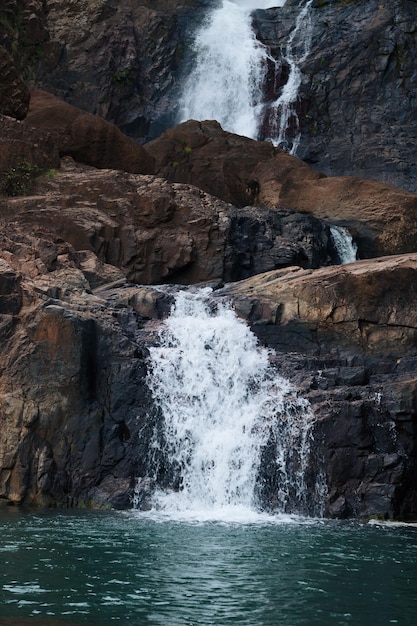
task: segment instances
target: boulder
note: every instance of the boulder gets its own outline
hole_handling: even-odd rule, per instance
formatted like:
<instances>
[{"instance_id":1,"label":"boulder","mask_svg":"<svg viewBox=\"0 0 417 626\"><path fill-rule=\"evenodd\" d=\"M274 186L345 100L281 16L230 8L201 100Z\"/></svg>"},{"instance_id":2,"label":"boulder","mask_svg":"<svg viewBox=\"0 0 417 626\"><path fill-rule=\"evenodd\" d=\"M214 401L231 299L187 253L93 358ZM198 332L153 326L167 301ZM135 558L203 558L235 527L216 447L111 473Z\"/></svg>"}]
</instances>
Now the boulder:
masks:
<instances>
[{"instance_id":1,"label":"boulder","mask_svg":"<svg viewBox=\"0 0 417 626\"><path fill-rule=\"evenodd\" d=\"M277 153L271 143L256 141L224 131L217 121L205 121L201 122L190 120L166 131L158 138L146 144L147 151L155 158L157 174L173 182L182 182L194 185L226 201L240 207L255 204L258 191L257 181L253 179L252 173L258 163L269 160Z\"/></svg>"},{"instance_id":2,"label":"boulder","mask_svg":"<svg viewBox=\"0 0 417 626\"><path fill-rule=\"evenodd\" d=\"M77 161L100 168L106 168L122 170L134 173L153 173L154 168L153 161L144 148L123 134L117 127L98 116L87 113L59 99L51 94L35 88L31 93L30 107L27 117L27 123L49 133L55 140L58 145L61 156L71 156Z\"/></svg>"}]
</instances>

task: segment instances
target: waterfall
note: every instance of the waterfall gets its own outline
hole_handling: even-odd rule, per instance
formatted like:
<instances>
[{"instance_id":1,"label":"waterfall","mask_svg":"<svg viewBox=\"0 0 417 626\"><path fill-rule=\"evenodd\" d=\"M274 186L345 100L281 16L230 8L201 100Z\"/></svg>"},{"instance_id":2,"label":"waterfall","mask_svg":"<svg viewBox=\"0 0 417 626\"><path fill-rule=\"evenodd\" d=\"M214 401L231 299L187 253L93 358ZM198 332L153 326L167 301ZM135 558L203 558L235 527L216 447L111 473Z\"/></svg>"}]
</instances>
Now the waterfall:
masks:
<instances>
[{"instance_id":1,"label":"waterfall","mask_svg":"<svg viewBox=\"0 0 417 626\"><path fill-rule=\"evenodd\" d=\"M330 226L330 232L339 263L342 264L350 263L356 261L357 257L357 246L348 230L344 228L335 226Z\"/></svg>"},{"instance_id":2,"label":"waterfall","mask_svg":"<svg viewBox=\"0 0 417 626\"><path fill-rule=\"evenodd\" d=\"M212 10L195 38L194 47L196 58L195 66L186 80L180 104L180 121L191 119L203 120L214 119L227 131L257 139L260 114L262 107L262 86L269 56L268 50L256 38L251 25L251 11L256 8L266 8L284 5L284 0L275 1L259 0L223 0L221 6Z\"/></svg>"},{"instance_id":3,"label":"waterfall","mask_svg":"<svg viewBox=\"0 0 417 626\"><path fill-rule=\"evenodd\" d=\"M296 109L302 77L300 66L306 59L311 45L312 25L310 9L313 0L301 0L300 9L295 26L283 47L283 60L289 69L288 79L277 100L265 105L263 90L269 66L278 68L267 47L258 40L252 28L251 10L283 6L286 0L223 0L220 6L212 10L197 35L194 42L195 64L185 83L180 103L179 121L213 119L217 120L225 130L255 139L264 138L295 155L300 141L299 120Z\"/></svg>"},{"instance_id":4,"label":"waterfall","mask_svg":"<svg viewBox=\"0 0 417 626\"><path fill-rule=\"evenodd\" d=\"M270 363L271 352L259 346L256 337L225 303L214 303L209 288L196 293L178 292L174 306L160 334L160 344L150 349L150 367L148 383L162 418L162 428L156 428L151 442L149 476L139 479L138 489L152 481L157 482L162 469L170 474L170 481L164 480L165 488L158 487L152 496L151 507L173 514L195 514L200 518L217 518L232 513L246 518L262 508L261 495L266 493L265 464L269 478L274 473L276 487L271 497L280 512L305 512L308 493L306 481L314 417L308 402L298 396L290 382L279 375Z\"/></svg>"},{"instance_id":5,"label":"waterfall","mask_svg":"<svg viewBox=\"0 0 417 626\"><path fill-rule=\"evenodd\" d=\"M305 61L310 51L312 36L312 23L310 10L313 0L304 1L300 3L301 10L297 17L295 26L290 34L283 52L283 59L289 67L289 74L288 79L282 90L281 94L269 108L267 113L269 138L275 145L287 151L291 154L296 154L300 141L301 136L299 119L296 108L300 88L302 80L301 64Z\"/></svg>"}]
</instances>

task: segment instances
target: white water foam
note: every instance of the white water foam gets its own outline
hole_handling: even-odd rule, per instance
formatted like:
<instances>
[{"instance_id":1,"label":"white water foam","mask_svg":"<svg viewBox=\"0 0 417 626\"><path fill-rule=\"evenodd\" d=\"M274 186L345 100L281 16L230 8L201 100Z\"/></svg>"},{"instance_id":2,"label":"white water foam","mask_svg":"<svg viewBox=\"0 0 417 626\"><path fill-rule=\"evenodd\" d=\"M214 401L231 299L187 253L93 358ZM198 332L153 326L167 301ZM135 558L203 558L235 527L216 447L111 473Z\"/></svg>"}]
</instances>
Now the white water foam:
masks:
<instances>
[{"instance_id":1,"label":"white water foam","mask_svg":"<svg viewBox=\"0 0 417 626\"><path fill-rule=\"evenodd\" d=\"M262 97L262 85L269 56L267 49L257 40L251 24L251 11L257 8L264 9L285 4L283 0L273 2L265 0L224 0L221 6L211 11L205 23L195 38L194 46L196 57L196 63L186 82L180 104L180 122L190 119L203 120L217 120L226 131L257 139Z\"/></svg>"},{"instance_id":2,"label":"white water foam","mask_svg":"<svg viewBox=\"0 0 417 626\"><path fill-rule=\"evenodd\" d=\"M306 497L305 474L308 466L312 428L314 417L308 402L298 396L289 381L278 375L269 363L270 351L259 346L256 337L226 304L213 303L210 299L211 290L202 290L197 293L179 292L173 309L161 334L159 346L150 349L150 369L148 384L163 417L163 441L156 435L151 445L159 452L163 447L164 465L169 465L178 476L176 489L157 489L153 496L152 507L162 519L214 520L252 523L271 519L270 515L259 511L257 496L261 458L266 446L272 449L274 469L279 477L275 495L278 510L285 515L293 499L301 507Z\"/></svg>"}]
</instances>

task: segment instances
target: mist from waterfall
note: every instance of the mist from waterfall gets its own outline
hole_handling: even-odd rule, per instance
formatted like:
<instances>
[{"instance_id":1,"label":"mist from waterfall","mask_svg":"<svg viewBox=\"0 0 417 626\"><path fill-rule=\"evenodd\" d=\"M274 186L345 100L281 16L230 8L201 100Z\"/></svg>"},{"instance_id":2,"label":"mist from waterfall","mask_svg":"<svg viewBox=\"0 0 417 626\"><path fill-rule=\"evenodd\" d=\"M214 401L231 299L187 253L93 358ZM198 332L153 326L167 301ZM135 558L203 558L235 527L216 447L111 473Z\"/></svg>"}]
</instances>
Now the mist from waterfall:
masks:
<instances>
[{"instance_id":1,"label":"mist from waterfall","mask_svg":"<svg viewBox=\"0 0 417 626\"><path fill-rule=\"evenodd\" d=\"M228 306L210 299L210 290L202 290L197 293L179 292L174 307L161 332L159 345L150 349L150 370L148 381L155 403L162 415L162 429L156 429L150 447L155 462L150 464L148 480L156 481L161 465L171 473L172 487L157 488L152 498L151 507L169 516L178 517L190 516L199 519L232 519L248 521L259 517L262 506L259 496L263 489L262 466L266 451L272 456L269 462L277 478L274 502L277 510L283 513L304 512L307 496L305 477L309 464L310 447L314 417L308 402L299 397L289 381L280 376L270 364L271 352L259 346L256 337Z\"/></svg>"},{"instance_id":2,"label":"mist from waterfall","mask_svg":"<svg viewBox=\"0 0 417 626\"><path fill-rule=\"evenodd\" d=\"M255 9L264 9L283 6L286 0L223 0L221 5L211 10L195 38L194 45L195 59L194 66L185 82L179 108L179 121L213 119L218 121L224 130L255 139L266 139L292 154L296 153L300 141L299 120L296 108L302 77L300 66L307 56L311 45L312 25L310 11L312 0L302 1L296 23L287 40L282 45L282 61L288 68L288 81L280 89L280 95L271 103L265 104L263 91L271 66L278 70L278 63L271 55L267 47L257 39L252 27L251 12Z\"/></svg>"}]
</instances>

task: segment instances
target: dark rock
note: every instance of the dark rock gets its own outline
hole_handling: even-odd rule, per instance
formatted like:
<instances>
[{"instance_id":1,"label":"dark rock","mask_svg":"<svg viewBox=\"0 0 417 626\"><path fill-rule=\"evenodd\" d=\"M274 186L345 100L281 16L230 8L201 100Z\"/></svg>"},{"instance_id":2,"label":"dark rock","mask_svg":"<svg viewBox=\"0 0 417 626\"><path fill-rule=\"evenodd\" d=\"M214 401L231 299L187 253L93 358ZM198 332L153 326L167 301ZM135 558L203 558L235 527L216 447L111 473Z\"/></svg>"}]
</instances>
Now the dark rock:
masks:
<instances>
[{"instance_id":1,"label":"dark rock","mask_svg":"<svg viewBox=\"0 0 417 626\"><path fill-rule=\"evenodd\" d=\"M412 92L416 77L414 60L416 53L415 3L399 1L381 4L375 0L353 2L313 2L310 12L312 27L312 40L310 50L301 66L303 78L297 103L301 132L301 143L296 154L327 175L351 175L383 181L416 192L417 186L414 164L414 147L417 131ZM255 11L254 24L257 35L270 49L280 65L281 52L300 10L296 0L288 0L282 8Z\"/></svg>"},{"instance_id":2,"label":"dark rock","mask_svg":"<svg viewBox=\"0 0 417 626\"><path fill-rule=\"evenodd\" d=\"M12 58L3 46L0 46L0 74L1 78L0 89L0 114L12 117L18 119L23 119L26 115L29 104L29 90L19 77L14 65Z\"/></svg>"}]
</instances>

